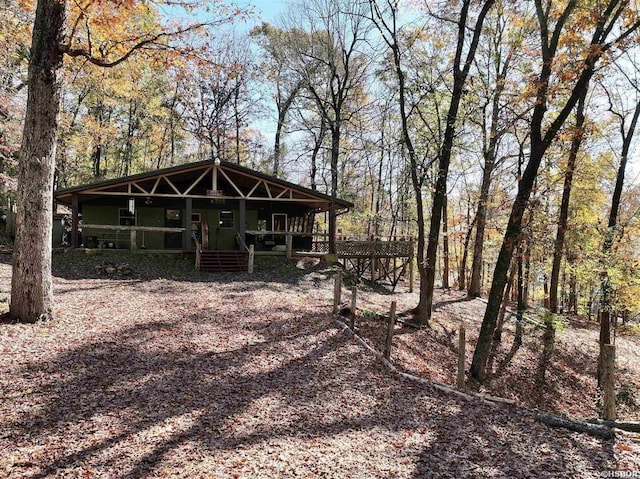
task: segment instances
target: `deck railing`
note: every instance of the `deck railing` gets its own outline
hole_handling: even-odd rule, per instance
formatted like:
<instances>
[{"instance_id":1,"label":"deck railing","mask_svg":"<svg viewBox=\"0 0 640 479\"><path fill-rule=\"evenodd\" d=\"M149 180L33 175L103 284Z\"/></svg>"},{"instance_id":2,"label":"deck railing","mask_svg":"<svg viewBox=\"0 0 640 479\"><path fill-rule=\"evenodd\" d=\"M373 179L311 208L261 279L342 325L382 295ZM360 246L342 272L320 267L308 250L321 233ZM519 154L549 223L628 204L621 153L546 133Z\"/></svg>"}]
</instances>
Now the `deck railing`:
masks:
<instances>
[{"instance_id":1,"label":"deck railing","mask_svg":"<svg viewBox=\"0 0 640 479\"><path fill-rule=\"evenodd\" d=\"M336 240L336 252L339 257L351 257L355 258L362 257L413 257L414 253L414 241L409 239L401 239L388 241L374 240ZM325 240L321 241L314 241L313 246L313 252L322 253L328 253L329 249L329 242Z\"/></svg>"}]
</instances>

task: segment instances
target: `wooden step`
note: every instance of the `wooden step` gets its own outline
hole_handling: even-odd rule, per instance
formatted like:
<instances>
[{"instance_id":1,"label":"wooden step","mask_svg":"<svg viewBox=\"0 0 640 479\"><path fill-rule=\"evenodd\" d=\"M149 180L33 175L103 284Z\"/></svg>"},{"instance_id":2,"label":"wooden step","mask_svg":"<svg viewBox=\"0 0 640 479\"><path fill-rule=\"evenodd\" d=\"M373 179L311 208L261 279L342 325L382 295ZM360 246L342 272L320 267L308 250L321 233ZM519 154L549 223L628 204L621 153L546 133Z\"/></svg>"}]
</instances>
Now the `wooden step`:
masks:
<instances>
[{"instance_id":1,"label":"wooden step","mask_svg":"<svg viewBox=\"0 0 640 479\"><path fill-rule=\"evenodd\" d=\"M232 271L246 271L248 266L248 253L246 252L233 250L202 250L200 257L200 270L213 272Z\"/></svg>"}]
</instances>

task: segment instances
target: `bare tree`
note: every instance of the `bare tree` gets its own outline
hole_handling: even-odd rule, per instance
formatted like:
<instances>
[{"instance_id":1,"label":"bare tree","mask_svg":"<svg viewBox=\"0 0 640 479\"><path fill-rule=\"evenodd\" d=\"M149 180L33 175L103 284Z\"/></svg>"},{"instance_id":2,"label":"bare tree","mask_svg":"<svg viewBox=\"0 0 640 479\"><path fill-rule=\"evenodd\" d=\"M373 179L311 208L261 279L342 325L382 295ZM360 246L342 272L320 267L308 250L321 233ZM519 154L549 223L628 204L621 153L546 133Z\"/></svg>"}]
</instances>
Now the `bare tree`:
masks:
<instances>
[{"instance_id":1,"label":"bare tree","mask_svg":"<svg viewBox=\"0 0 640 479\"><path fill-rule=\"evenodd\" d=\"M346 126L357 113L364 99L364 91L369 59L364 53L369 28L362 3L344 0L307 0L295 6L289 19L289 31L304 25L307 35L300 35L295 46L295 55L296 69L304 79L305 86L327 126L331 141L331 150L330 162L331 176L330 195L332 199L329 214L329 251L333 253L337 250L335 244L337 211L336 202L339 185L339 165L341 153L341 140Z\"/></svg>"},{"instance_id":2,"label":"bare tree","mask_svg":"<svg viewBox=\"0 0 640 479\"><path fill-rule=\"evenodd\" d=\"M474 21L471 14L471 1L462 1L454 21L457 28L457 38L453 66L453 80L442 141L438 148L438 169L432 203L429 233L426 239L424 208L422 204L422 184L418 172L418 159L409 128L409 113L407 109L406 70L403 47L399 41L397 24L398 4L391 1L381 2L370 0L373 16L375 22L393 56L394 69L398 82L398 96L404 144L408 151L411 168L411 177L417 204L418 241L417 252L418 268L421 282L419 303L414 310L414 320L418 326L428 325L431 314L435 281L436 259L443 209L447 190L447 178L452 155L458 114L466 82L480 38L483 22L494 1L490 0L481 3L481 7ZM472 33L470 40L467 34L469 29ZM425 240L427 241L426 253L424 248Z\"/></svg>"},{"instance_id":3,"label":"bare tree","mask_svg":"<svg viewBox=\"0 0 640 479\"><path fill-rule=\"evenodd\" d=\"M297 37L306 34L298 30L285 31L267 23L263 22L260 26L254 28L251 33L265 53L265 59L263 63L265 77L273 84L274 90L273 95L277 112L276 130L274 140L272 175L280 176L282 149L282 139L288 114L305 83L304 78L293 66L288 57L293 53Z\"/></svg>"}]
</instances>

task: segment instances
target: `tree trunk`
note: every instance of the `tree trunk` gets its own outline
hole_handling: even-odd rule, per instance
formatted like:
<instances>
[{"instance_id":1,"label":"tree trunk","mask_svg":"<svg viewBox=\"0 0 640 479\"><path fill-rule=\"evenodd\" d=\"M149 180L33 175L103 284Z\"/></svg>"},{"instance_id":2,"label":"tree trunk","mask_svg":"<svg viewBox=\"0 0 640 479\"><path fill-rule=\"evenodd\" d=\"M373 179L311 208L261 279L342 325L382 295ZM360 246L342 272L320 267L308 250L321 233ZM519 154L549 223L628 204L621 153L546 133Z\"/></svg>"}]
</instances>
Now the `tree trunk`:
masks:
<instances>
[{"instance_id":1,"label":"tree trunk","mask_svg":"<svg viewBox=\"0 0 640 479\"><path fill-rule=\"evenodd\" d=\"M392 19L390 23L382 20L382 15L376 2L370 2L373 14L381 21L376 23L393 55L395 71L398 81L399 104L401 116L403 142L408 151L411 169L410 173L416 201L418 233L417 260L420 282L420 292L418 305L413 309L413 321L420 326L427 325L430 318L434 292L436 259L444 199L446 194L448 170L451 158L458 112L464 91L464 87L478 44L484 20L495 0L487 0L483 2L473 27L471 40L467 47L468 15L471 1L466 0L462 2L458 24L457 43L453 69L454 79L450 105L447 115L445 133L439 156L437 180L433 197L432 210L426 255L424 253L425 232L422 199L422 180L418 178L416 154L412 144L408 125L409 114L406 110L405 79L402 68L400 46L397 36L396 23L397 10L391 5ZM466 49L466 57L462 59Z\"/></svg>"},{"instance_id":2,"label":"tree trunk","mask_svg":"<svg viewBox=\"0 0 640 479\"><path fill-rule=\"evenodd\" d=\"M482 292L481 270L482 266L484 240L486 223L486 211L489 200L489 196L492 178L496 163L497 144L499 140L498 127L498 123L500 111L500 100L504 87L504 81L509 62L508 60L501 75L499 72L497 79L497 86L493 98L491 120L488 145L484 153L484 165L483 174L476 216L476 235L474 243L473 258L470 282L468 292L468 297L480 297Z\"/></svg>"},{"instance_id":3,"label":"tree trunk","mask_svg":"<svg viewBox=\"0 0 640 479\"><path fill-rule=\"evenodd\" d=\"M238 106L240 91L240 89L237 85L234 91L233 107L234 113L235 139L235 150L236 164L239 165L241 164L240 146L240 133L241 121Z\"/></svg>"},{"instance_id":4,"label":"tree trunk","mask_svg":"<svg viewBox=\"0 0 640 479\"><path fill-rule=\"evenodd\" d=\"M337 223L337 211L336 204L338 188L338 170L340 138L340 123L338 119L330 126L331 130L331 200L329 214L329 253L335 254L337 250L336 245Z\"/></svg>"},{"instance_id":5,"label":"tree trunk","mask_svg":"<svg viewBox=\"0 0 640 479\"><path fill-rule=\"evenodd\" d=\"M479 201L478 202L476 217L476 232L473 251L473 256L470 281L468 291L468 297L480 297L482 292L482 283L481 279L483 250L486 220L486 205L488 201L491 176L493 168L487 162L489 161L485 154L485 163Z\"/></svg>"},{"instance_id":6,"label":"tree trunk","mask_svg":"<svg viewBox=\"0 0 640 479\"><path fill-rule=\"evenodd\" d=\"M521 231L523 217L542 158L578 101L583 92L588 86L600 58L614 43L605 41L614 25L608 26L608 22L615 22L620 12L611 4L601 12L602 16L595 25L587 55L582 64L582 70L579 74L564 105L549 124L546 120L548 90L552 74L552 66L558 47L561 33L577 6L577 2L568 2L558 16L552 29L549 23L550 10L540 0L535 1L537 17L539 21L542 59L540 73L537 83L537 99L530 119L530 159L518 185L518 189L496 264L488 302L472 361L471 374L475 379L483 380L499 309L507 279L510 260ZM630 35L639 27L640 23L632 23L628 30L623 30L623 35ZM542 131L545 124L547 131Z\"/></svg>"},{"instance_id":7,"label":"tree trunk","mask_svg":"<svg viewBox=\"0 0 640 479\"><path fill-rule=\"evenodd\" d=\"M287 115L294 101L303 85L303 81L298 81L295 86L287 97L284 102L277 101L276 104L278 112L278 116L275 135L273 158L273 170L272 172L273 176L278 177L280 173L281 141L281 137L284 127ZM276 100L280 100L280 94ZM321 138L324 136L322 133Z\"/></svg>"},{"instance_id":8,"label":"tree trunk","mask_svg":"<svg viewBox=\"0 0 640 479\"><path fill-rule=\"evenodd\" d=\"M497 346L501 341L504 324L506 315L506 311L511 293L512 288L517 268L517 264L513 262L511 269L507 285L498 319L497 325L494 333L493 342L494 340L493 350L496 351L497 350Z\"/></svg>"},{"instance_id":9,"label":"tree trunk","mask_svg":"<svg viewBox=\"0 0 640 479\"><path fill-rule=\"evenodd\" d=\"M285 117L285 113L280 111L279 110L275 134L273 156L273 165L272 174L275 178L279 176L280 166L281 142L281 133L284 125Z\"/></svg>"},{"instance_id":10,"label":"tree trunk","mask_svg":"<svg viewBox=\"0 0 640 479\"><path fill-rule=\"evenodd\" d=\"M317 174L317 158L319 153L326 134L326 122L325 118L321 114L320 121L320 129L314 145L311 157L310 186L313 191L317 190L316 178Z\"/></svg>"},{"instance_id":11,"label":"tree trunk","mask_svg":"<svg viewBox=\"0 0 640 479\"><path fill-rule=\"evenodd\" d=\"M419 298L418 305L412 310L414 322L420 326L428 325L428 315L425 286L427 279L424 260L425 229L424 210L422 199L422 182L418 175L418 163L409 128L409 113L407 112L406 97L405 75L402 66L400 48L398 41L395 20L396 11L392 9L393 21L392 28L386 31L391 36L386 41L393 55L395 73L398 81L398 99L402 132L402 142L408 154L409 159L411 183L416 201L417 242L416 259L420 281ZM378 27L382 32L382 26L378 23ZM372 2L372 7L376 2Z\"/></svg>"},{"instance_id":12,"label":"tree trunk","mask_svg":"<svg viewBox=\"0 0 640 479\"><path fill-rule=\"evenodd\" d=\"M471 236L476 223L477 215L474 215L474 219L468 227L465 237L463 248L463 253L459 273L459 290L463 292L466 288L466 278L469 247Z\"/></svg>"},{"instance_id":13,"label":"tree trunk","mask_svg":"<svg viewBox=\"0 0 640 479\"><path fill-rule=\"evenodd\" d=\"M568 312L574 314L578 314L577 301L577 280L575 272L573 268L573 261L569 255L567 259L570 265L569 282L569 293L568 308Z\"/></svg>"},{"instance_id":14,"label":"tree trunk","mask_svg":"<svg viewBox=\"0 0 640 479\"><path fill-rule=\"evenodd\" d=\"M484 379L486 365L488 358L506 283L510 262L521 231L522 221L537 172L539 166L543 156L542 146L540 143L532 142L531 158L525 170L519 183L518 192L512 208L502 245L496 263L487 306L474 353L471 369L472 376L480 380Z\"/></svg>"},{"instance_id":15,"label":"tree trunk","mask_svg":"<svg viewBox=\"0 0 640 479\"><path fill-rule=\"evenodd\" d=\"M578 102L576 110L576 122L574 133L565 171L564 185L557 227L557 233L554 245L554 252L550 284L549 299L549 308L552 313L558 313L558 287L560 270L563 254L564 244L568 222L568 216L572 184L576 161L582 140L584 131L583 129L585 118L584 112L587 89L585 89Z\"/></svg>"},{"instance_id":16,"label":"tree trunk","mask_svg":"<svg viewBox=\"0 0 640 479\"><path fill-rule=\"evenodd\" d=\"M18 175L17 205L15 249L13 260L13 267L10 315L20 321L30 322L51 317L53 304L51 265L53 185L62 75L63 53L60 48L64 38L67 2L56 0L39 0L36 8L28 75L28 97Z\"/></svg>"},{"instance_id":17,"label":"tree trunk","mask_svg":"<svg viewBox=\"0 0 640 479\"><path fill-rule=\"evenodd\" d=\"M620 163L617 174L616 183L614 190L608 222L608 226L603 244L603 260L604 264L601 274L600 323L599 345L600 349L598 361L598 385L601 386L604 366L603 361L603 352L605 345L612 344L611 339L611 293L612 295L610 280L606 267L607 261L612 249L615 236L615 231L621 198L629 152L638 120L640 116L640 101L636 106L629 129L626 131L623 120L620 127L623 144Z\"/></svg>"},{"instance_id":18,"label":"tree trunk","mask_svg":"<svg viewBox=\"0 0 640 479\"><path fill-rule=\"evenodd\" d=\"M432 203L431 216L425 260L426 284L422 283L421 288L425 288L425 302L424 307L429 320L431 316L435 279L435 270L438 244L444 200L447 190L447 178L452 154L459 108L462 100L465 85L470 67L475 55L480 34L487 14L495 1L488 0L483 3L473 28L473 39L468 47L465 61L462 60L463 50L466 42L468 13L470 5L468 1L462 2L462 8L458 23L456 54L453 67L453 85L449 107L446 118L446 125L438 163L438 170Z\"/></svg>"},{"instance_id":19,"label":"tree trunk","mask_svg":"<svg viewBox=\"0 0 640 479\"><path fill-rule=\"evenodd\" d=\"M94 146L91 157L93 168L93 173L95 178L99 178L102 174L101 164L102 156L102 147L100 143Z\"/></svg>"},{"instance_id":20,"label":"tree trunk","mask_svg":"<svg viewBox=\"0 0 640 479\"><path fill-rule=\"evenodd\" d=\"M447 194L444 198L443 213L443 221L442 225L443 237L443 258L442 289L450 289L449 280L449 249L448 226L448 207Z\"/></svg>"},{"instance_id":21,"label":"tree trunk","mask_svg":"<svg viewBox=\"0 0 640 479\"><path fill-rule=\"evenodd\" d=\"M542 338L543 346L537 370L537 376L535 382L535 388L538 403L541 403L544 395L544 388L547 370L550 365L555 343L556 328L553 320L553 316L551 316L547 318L546 317L544 334Z\"/></svg>"},{"instance_id":22,"label":"tree trunk","mask_svg":"<svg viewBox=\"0 0 640 479\"><path fill-rule=\"evenodd\" d=\"M518 246L517 261L516 259L517 269L517 298L516 321L516 327L514 341L514 348L518 348L522 345L523 333L523 316L526 305L524 294L523 273L523 255L522 240Z\"/></svg>"},{"instance_id":23,"label":"tree trunk","mask_svg":"<svg viewBox=\"0 0 640 479\"><path fill-rule=\"evenodd\" d=\"M384 147L385 135L385 117L383 117L381 129L381 138L380 159L378 167L378 171L375 191L372 187L372 195L375 195L373 233L376 237L380 237L381 233L380 211L382 202L383 188L383 171L385 151ZM392 228L391 226L392 233L395 229L396 221L396 213L390 204L390 208L392 212Z\"/></svg>"}]
</instances>

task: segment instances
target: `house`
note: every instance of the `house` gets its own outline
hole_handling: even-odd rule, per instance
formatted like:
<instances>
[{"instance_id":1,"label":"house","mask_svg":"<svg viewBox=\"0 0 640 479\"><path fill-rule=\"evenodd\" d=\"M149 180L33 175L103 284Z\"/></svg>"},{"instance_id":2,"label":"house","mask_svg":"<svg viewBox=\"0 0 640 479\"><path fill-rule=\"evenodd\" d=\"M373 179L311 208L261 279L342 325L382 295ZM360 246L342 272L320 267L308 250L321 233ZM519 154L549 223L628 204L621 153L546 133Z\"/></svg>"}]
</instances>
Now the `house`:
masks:
<instances>
[{"instance_id":1,"label":"house","mask_svg":"<svg viewBox=\"0 0 640 479\"><path fill-rule=\"evenodd\" d=\"M145 249L150 251L185 252L197 250L239 250L253 245L256 251L282 251L289 235L294 250L311 250L316 214L331 210L332 198L324 194L229 162L208 160L75 187L57 190L54 195L55 201L71 208L68 242L72 247ZM335 211L344 212L353 207L353 203L335 198Z\"/></svg>"}]
</instances>

